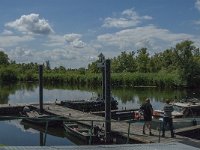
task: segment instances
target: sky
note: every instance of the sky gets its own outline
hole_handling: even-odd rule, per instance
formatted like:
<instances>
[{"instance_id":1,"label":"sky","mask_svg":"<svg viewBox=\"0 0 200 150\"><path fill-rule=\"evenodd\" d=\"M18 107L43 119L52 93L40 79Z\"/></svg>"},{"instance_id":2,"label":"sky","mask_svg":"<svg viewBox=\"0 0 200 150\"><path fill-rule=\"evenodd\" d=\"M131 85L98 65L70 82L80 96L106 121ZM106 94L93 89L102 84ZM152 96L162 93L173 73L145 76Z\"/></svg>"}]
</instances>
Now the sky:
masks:
<instances>
[{"instance_id":1,"label":"sky","mask_svg":"<svg viewBox=\"0 0 200 150\"><path fill-rule=\"evenodd\" d=\"M200 47L200 0L112 0L1 0L0 7L0 51L4 51L8 56L10 60L14 60L18 63L28 63L32 62L42 64L49 60L51 68L62 66L69 68L79 68L83 67L87 68L88 64L98 59L98 54L103 53L107 59L120 55L122 51L130 52L137 52L138 49L146 47L150 55L166 50L168 48L174 47L178 43L185 40L189 40L193 41L196 47Z\"/></svg>"}]
</instances>

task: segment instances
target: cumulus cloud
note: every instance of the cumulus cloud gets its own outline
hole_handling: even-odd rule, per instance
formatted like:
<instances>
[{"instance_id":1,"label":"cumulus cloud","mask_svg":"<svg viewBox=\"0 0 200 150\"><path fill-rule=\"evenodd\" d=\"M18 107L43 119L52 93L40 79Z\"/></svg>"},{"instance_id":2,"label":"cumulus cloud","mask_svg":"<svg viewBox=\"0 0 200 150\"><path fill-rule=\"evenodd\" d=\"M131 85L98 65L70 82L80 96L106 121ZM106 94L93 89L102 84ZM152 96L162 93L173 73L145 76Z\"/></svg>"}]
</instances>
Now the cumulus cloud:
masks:
<instances>
[{"instance_id":1,"label":"cumulus cloud","mask_svg":"<svg viewBox=\"0 0 200 150\"><path fill-rule=\"evenodd\" d=\"M118 32L111 34L109 34L99 35L97 38L98 41L105 45L114 46L115 46L121 49L134 48L138 48L145 47L150 48L150 49L155 51L161 48L162 51L164 49L162 48L167 48L173 44L175 44L183 40L190 40L195 39L194 36L188 34L180 33L171 33L169 30L165 29L157 28L156 26L150 25L149 26L141 27L137 27L133 29L128 29L122 30Z\"/></svg>"},{"instance_id":2,"label":"cumulus cloud","mask_svg":"<svg viewBox=\"0 0 200 150\"><path fill-rule=\"evenodd\" d=\"M23 33L34 34L49 34L53 32L54 32L50 25L49 25L48 21L44 19L40 19L39 16L39 14L35 14L34 13L27 15L23 15L18 19L17 19L14 21L6 23L5 26L8 27L15 29Z\"/></svg>"},{"instance_id":3,"label":"cumulus cloud","mask_svg":"<svg viewBox=\"0 0 200 150\"><path fill-rule=\"evenodd\" d=\"M72 46L76 48L84 48L86 45L87 44L80 39L82 36L83 35L73 33L72 34L68 34L64 35L65 40Z\"/></svg>"},{"instance_id":4,"label":"cumulus cloud","mask_svg":"<svg viewBox=\"0 0 200 150\"><path fill-rule=\"evenodd\" d=\"M200 12L200 0L196 0L195 6Z\"/></svg>"},{"instance_id":5,"label":"cumulus cloud","mask_svg":"<svg viewBox=\"0 0 200 150\"><path fill-rule=\"evenodd\" d=\"M44 46L53 47L64 46L66 41L64 37L61 35L57 35L53 34L48 36L48 41L43 44Z\"/></svg>"},{"instance_id":6,"label":"cumulus cloud","mask_svg":"<svg viewBox=\"0 0 200 150\"><path fill-rule=\"evenodd\" d=\"M10 35L5 36L4 34L4 36L0 36L0 45L3 47L7 47L16 46L17 44L30 41L34 39L32 36L26 35L22 36Z\"/></svg>"},{"instance_id":7,"label":"cumulus cloud","mask_svg":"<svg viewBox=\"0 0 200 150\"><path fill-rule=\"evenodd\" d=\"M124 28L136 26L144 20L150 20L153 18L150 16L140 16L133 10L135 9L126 9L128 10L124 10L121 14L120 13L121 17L115 18L109 17L105 18L104 22L105 23L101 26L110 28L113 27L120 28Z\"/></svg>"}]
</instances>

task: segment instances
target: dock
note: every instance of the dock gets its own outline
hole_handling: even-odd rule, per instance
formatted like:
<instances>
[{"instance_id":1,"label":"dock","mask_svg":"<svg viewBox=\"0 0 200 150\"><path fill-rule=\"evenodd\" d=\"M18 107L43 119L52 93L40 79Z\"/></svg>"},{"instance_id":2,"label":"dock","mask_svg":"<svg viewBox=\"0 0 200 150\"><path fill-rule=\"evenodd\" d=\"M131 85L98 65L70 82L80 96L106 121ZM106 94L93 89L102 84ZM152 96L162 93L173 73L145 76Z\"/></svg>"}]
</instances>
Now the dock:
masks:
<instances>
[{"instance_id":1,"label":"dock","mask_svg":"<svg viewBox=\"0 0 200 150\"><path fill-rule=\"evenodd\" d=\"M183 132L195 129L200 129L200 125L189 127L191 128L179 129L175 131L176 135L175 139L170 137L170 132L166 130L166 137L161 137L160 134L159 130L153 130L152 128L152 134L153 132L154 136L150 136L147 134L142 134L142 124L134 123L136 122L126 121L121 121L111 120L111 129L112 133L120 135L127 139L127 144L131 141L136 144L160 143L166 144L169 143L187 143L187 145L191 145L200 148L200 144L199 140L193 139L177 133L182 132ZM43 105L43 109L48 112L59 116L66 119L77 121L77 122L91 126L91 122L95 127L95 125L100 127L104 130L105 117L94 115L94 114L77 110L76 110L58 105L55 103L48 103ZM13 111L19 110L22 109L23 105L12 106L10 105L0 105L0 110L0 112L4 112L1 109L6 109L6 108L11 111L12 107L14 109ZM31 107L34 107L39 108L39 104L30 104Z\"/></svg>"}]
</instances>

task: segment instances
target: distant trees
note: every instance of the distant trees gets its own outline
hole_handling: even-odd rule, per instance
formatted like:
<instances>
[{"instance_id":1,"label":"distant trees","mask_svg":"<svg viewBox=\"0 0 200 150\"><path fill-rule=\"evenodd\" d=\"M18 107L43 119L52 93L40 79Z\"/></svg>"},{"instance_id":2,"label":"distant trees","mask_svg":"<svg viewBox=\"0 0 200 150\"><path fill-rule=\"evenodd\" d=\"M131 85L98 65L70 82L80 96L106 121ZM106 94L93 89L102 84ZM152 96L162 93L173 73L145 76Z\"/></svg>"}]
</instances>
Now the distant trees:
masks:
<instances>
[{"instance_id":1,"label":"distant trees","mask_svg":"<svg viewBox=\"0 0 200 150\"><path fill-rule=\"evenodd\" d=\"M192 41L190 41L186 40L177 44L174 48L167 49L162 52L154 54L153 56L150 56L148 52L147 48L142 48L138 50L137 49L137 53L124 51L118 56L110 60L112 60L112 64L111 69L113 73L120 73L124 72L131 73L157 73L161 72L170 73L174 73L179 75L182 82L185 85L193 87L200 85L200 53L199 49L194 46ZM89 64L88 68L90 72L97 73L98 69L96 65L95 66L96 62L95 63Z\"/></svg>"},{"instance_id":2,"label":"distant trees","mask_svg":"<svg viewBox=\"0 0 200 150\"><path fill-rule=\"evenodd\" d=\"M5 65L9 64L9 59L7 54L6 54L2 51L0 51L0 65Z\"/></svg>"}]
</instances>

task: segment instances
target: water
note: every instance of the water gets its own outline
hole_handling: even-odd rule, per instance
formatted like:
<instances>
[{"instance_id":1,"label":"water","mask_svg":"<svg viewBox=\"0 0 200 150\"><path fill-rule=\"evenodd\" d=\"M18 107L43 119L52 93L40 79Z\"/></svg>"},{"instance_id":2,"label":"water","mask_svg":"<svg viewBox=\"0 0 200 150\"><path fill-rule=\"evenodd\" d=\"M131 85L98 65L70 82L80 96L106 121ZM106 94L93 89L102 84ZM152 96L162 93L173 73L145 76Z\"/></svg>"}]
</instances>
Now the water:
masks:
<instances>
[{"instance_id":1,"label":"water","mask_svg":"<svg viewBox=\"0 0 200 150\"><path fill-rule=\"evenodd\" d=\"M10 120L6 121L1 121L0 124L0 134L1 132L0 139L0 144L12 146L36 146L41 145L41 140L40 136L41 132L30 127L28 128L21 124L20 125L21 120ZM74 143L64 137L59 137L59 134L55 135L47 134L46 141L46 145L50 146L57 145L74 145ZM44 138L44 132L43 134L43 140Z\"/></svg>"},{"instance_id":2,"label":"water","mask_svg":"<svg viewBox=\"0 0 200 150\"><path fill-rule=\"evenodd\" d=\"M163 101L166 99L173 99L176 97L179 99L186 97L191 97L200 98L199 91L191 90L193 91L181 90L162 90L155 88L135 88L131 89L127 88L126 89L121 88L117 89L112 89L112 96L118 101L118 105L119 109L129 109L133 108L138 107L142 104L147 97L151 99L151 102L154 109L162 109L164 104ZM25 125L21 123L21 120L11 120L9 121L0 121L0 144L20 146L21 145L37 145L45 144L41 142L42 132L44 132L44 129L40 129L37 127L29 125ZM21 84L7 85L0 85L0 103L3 104L31 103L39 103L39 90L38 85L30 83L26 84L19 83ZM44 86L43 95L44 102L55 102L56 99L61 100L76 100L89 99L101 93L101 88L97 89L93 88L81 87L59 86ZM67 136L63 133L63 129L59 129L53 130L49 129L46 140L46 145L66 145L83 144Z\"/></svg>"}]
</instances>

